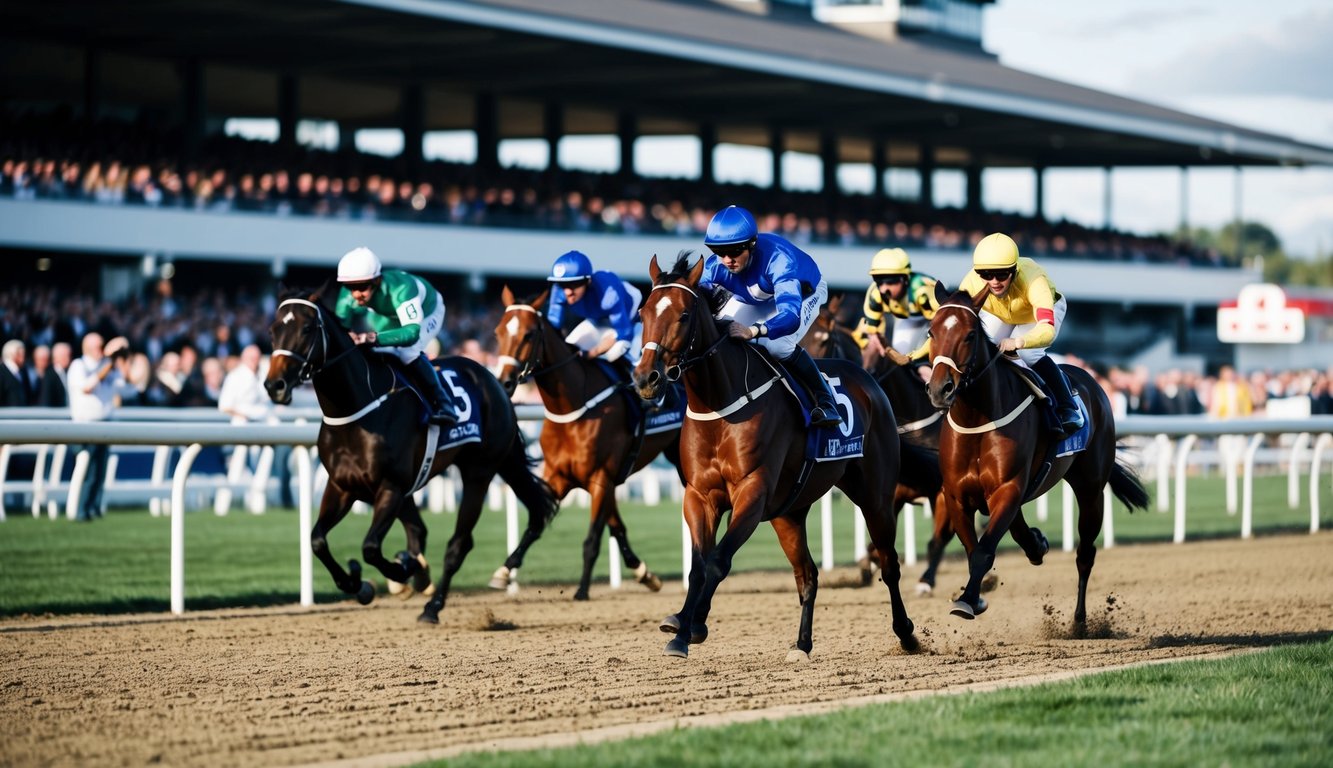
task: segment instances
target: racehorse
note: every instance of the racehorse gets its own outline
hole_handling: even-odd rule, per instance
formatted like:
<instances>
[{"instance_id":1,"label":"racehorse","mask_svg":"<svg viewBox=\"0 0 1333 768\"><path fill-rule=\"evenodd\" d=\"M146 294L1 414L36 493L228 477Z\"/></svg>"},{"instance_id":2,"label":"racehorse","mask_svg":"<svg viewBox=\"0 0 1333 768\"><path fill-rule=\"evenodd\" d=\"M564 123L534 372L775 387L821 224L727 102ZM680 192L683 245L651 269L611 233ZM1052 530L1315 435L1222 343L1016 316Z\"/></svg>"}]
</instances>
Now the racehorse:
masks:
<instances>
[{"instance_id":1,"label":"racehorse","mask_svg":"<svg viewBox=\"0 0 1333 768\"><path fill-rule=\"evenodd\" d=\"M391 581L412 583L418 591L430 586L425 556L426 528L411 494L430 477L456 465L462 477L463 489L454 533L445 551L443 572L418 621L437 624L452 578L473 546L472 531L477 523L491 481L498 473L529 511L528 532L544 529L559 508L550 487L533 473L512 404L497 380L483 366L460 356L445 359L446 383L454 392L462 426L479 420L479 440L458 442L442 433L430 467L423 471L429 439L424 423L425 405L381 354L354 345L346 329L323 301L336 297L337 286L328 283L315 291L281 291L276 317L270 328L274 352L264 386L274 403L290 403L294 389L308 379L312 381L324 416L317 442L319 457L330 476L311 535L311 549L329 571L339 589L366 605L374 599L374 585L361 579L361 565L353 558L345 571L330 551L326 535L344 518L355 500L373 504L373 518L362 544L363 557ZM408 549L389 561L381 552L382 540L396 519L404 525Z\"/></svg>"},{"instance_id":2,"label":"racehorse","mask_svg":"<svg viewBox=\"0 0 1333 768\"><path fill-rule=\"evenodd\" d=\"M1030 407L1039 395L1018 366L1005 358L983 330L979 314L989 292L984 288L974 296L961 291L939 296L941 305L930 323L932 373L926 389L934 406L947 411L947 425L940 434L940 464L943 481L936 508L944 511L969 555L969 581L951 609L953 615L970 620L988 608L980 595L981 580L991 569L999 540L1008 530L1033 564L1040 564L1049 547L1038 529L1029 528L1021 513L1021 504L1042 494L1063 479L1070 484L1078 503L1078 594L1074 620L1078 627L1085 626L1087 585L1096 557L1095 541L1103 523L1103 489L1109 481L1113 494L1131 510L1147 508L1148 496L1134 471L1118 462L1113 416L1108 398L1091 376L1078 367L1062 366L1087 409L1090 431L1085 450L1054 457L1053 435L1039 408ZM976 510L989 514L988 525L978 540L971 522Z\"/></svg>"},{"instance_id":3,"label":"racehorse","mask_svg":"<svg viewBox=\"0 0 1333 768\"><path fill-rule=\"evenodd\" d=\"M506 308L496 328L500 367L498 377L505 391L512 394L520 382L532 378L541 396L546 415L540 439L544 461L543 477L560 500L577 487L591 494L591 521L583 546L583 571L573 599L586 600L604 529L609 526L627 566L635 571L638 581L654 591L660 590L662 582L633 551L615 497L616 486L662 453L680 471L679 427L648 435L642 406L632 406L625 398L634 396L625 380L611 375L600 362L583 357L577 348L569 345L544 315L549 289L527 302L518 302L507 285L501 295ZM504 588L541 531L531 529L494 575L490 586Z\"/></svg>"},{"instance_id":4,"label":"racehorse","mask_svg":"<svg viewBox=\"0 0 1333 768\"><path fill-rule=\"evenodd\" d=\"M850 330L839 322L843 302L846 294L838 294L829 298L818 314L799 344L810 356L816 358L830 358L857 361L862 360L862 353Z\"/></svg>"},{"instance_id":5,"label":"racehorse","mask_svg":"<svg viewBox=\"0 0 1333 768\"><path fill-rule=\"evenodd\" d=\"M687 418L680 437L685 480L684 515L690 532L692 555L687 594L681 611L664 619L660 629L674 635L665 648L666 655L688 657L688 645L707 639L706 621L715 591L731 569L733 557L762 521L770 521L793 568L802 610L797 639L788 659L806 659L812 647L812 627L819 574L808 548L806 520L811 504L836 484L862 511L867 528L880 553L879 563L892 603L892 628L905 650L919 647L899 591L899 567L895 548L896 522L891 500L899 469L898 441L892 411L883 392L860 367L843 361L821 360L820 367L843 391L844 425L853 418L865 420L863 456L807 464L805 422L794 398L782 395L781 377L757 345L730 338L714 319L714 309L698 289L704 259L689 267L689 253L682 252L671 270L663 273L654 256L649 265L654 286L642 305L644 352L633 376L641 398L656 399L671 379L683 378L687 395ZM716 541L720 520L729 509L732 516L720 541Z\"/></svg>"}]
</instances>

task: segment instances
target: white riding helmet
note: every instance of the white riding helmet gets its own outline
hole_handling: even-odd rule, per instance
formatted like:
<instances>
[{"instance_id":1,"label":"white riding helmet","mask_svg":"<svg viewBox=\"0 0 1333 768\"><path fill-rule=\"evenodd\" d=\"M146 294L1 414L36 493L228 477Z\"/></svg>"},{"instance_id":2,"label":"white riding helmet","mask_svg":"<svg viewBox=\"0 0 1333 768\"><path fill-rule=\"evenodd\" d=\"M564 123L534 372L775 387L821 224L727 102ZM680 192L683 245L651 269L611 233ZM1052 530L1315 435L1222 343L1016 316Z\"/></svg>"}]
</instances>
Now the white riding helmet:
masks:
<instances>
[{"instance_id":1,"label":"white riding helmet","mask_svg":"<svg viewBox=\"0 0 1333 768\"><path fill-rule=\"evenodd\" d=\"M381 274L382 266L380 260L369 248L359 247L350 251L343 256L338 264L337 279L339 283L356 283L365 282L378 278Z\"/></svg>"}]
</instances>

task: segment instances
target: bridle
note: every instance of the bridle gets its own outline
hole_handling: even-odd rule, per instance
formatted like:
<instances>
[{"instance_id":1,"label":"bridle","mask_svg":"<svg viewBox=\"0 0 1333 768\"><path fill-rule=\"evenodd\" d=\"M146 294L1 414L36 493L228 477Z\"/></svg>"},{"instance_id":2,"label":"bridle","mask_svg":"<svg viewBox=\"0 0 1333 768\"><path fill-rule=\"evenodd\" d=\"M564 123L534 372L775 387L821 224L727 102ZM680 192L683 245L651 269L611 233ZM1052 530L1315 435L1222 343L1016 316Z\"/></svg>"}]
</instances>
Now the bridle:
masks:
<instances>
[{"instance_id":1,"label":"bridle","mask_svg":"<svg viewBox=\"0 0 1333 768\"><path fill-rule=\"evenodd\" d=\"M967 312L977 319L975 332L978 337L972 348L966 365L962 367L950 357L945 355L933 355L932 372L941 365L950 368L959 374L959 382L956 391L961 392L975 384L990 367L1003 356L997 350L989 355L980 369L976 369L977 359L982 349L990 346L983 338L983 330L981 326L979 313L971 306L959 303L947 303L940 306L936 312L937 317L943 310L956 308Z\"/></svg>"},{"instance_id":2,"label":"bridle","mask_svg":"<svg viewBox=\"0 0 1333 768\"><path fill-rule=\"evenodd\" d=\"M289 305L296 305L308 307L314 311L317 326L319 330L319 337L311 342L310 347L304 355L288 349L275 347L272 352L272 356L284 356L294 358L300 365L297 374L299 383L304 383L356 349L354 345L336 355L332 359L328 359L328 332L323 319L323 313L319 305L309 300L297 298L289 298L278 304L278 310ZM323 362L317 366L314 361L317 345L322 350L319 359Z\"/></svg>"},{"instance_id":3,"label":"bridle","mask_svg":"<svg viewBox=\"0 0 1333 768\"><path fill-rule=\"evenodd\" d=\"M676 362L666 367L665 374L668 381L677 381L690 368L698 364L713 354L728 337L724 332L719 339L694 357L685 357L686 353L694 346L699 332L699 313L695 311L700 300L699 294L689 286L679 283L671 282L653 286L649 293L668 288L677 288L686 292L694 299L694 306L684 309L683 313L689 313L688 325L684 344L676 351L654 341L644 342L642 351L659 350L665 353L662 359L674 358Z\"/></svg>"},{"instance_id":4,"label":"bridle","mask_svg":"<svg viewBox=\"0 0 1333 768\"><path fill-rule=\"evenodd\" d=\"M502 366L507 364L519 369L517 376L517 382L522 383L534 377L545 374L564 366L579 358L576 354L544 368L537 368L541 360L541 345L534 344L530 346L534 351L523 360L507 355L497 355L497 363ZM538 330L547 321L542 312L530 305L524 304L513 304L505 308L505 315L512 311L520 311L532 313L536 316L538 327L523 336L520 343Z\"/></svg>"}]
</instances>

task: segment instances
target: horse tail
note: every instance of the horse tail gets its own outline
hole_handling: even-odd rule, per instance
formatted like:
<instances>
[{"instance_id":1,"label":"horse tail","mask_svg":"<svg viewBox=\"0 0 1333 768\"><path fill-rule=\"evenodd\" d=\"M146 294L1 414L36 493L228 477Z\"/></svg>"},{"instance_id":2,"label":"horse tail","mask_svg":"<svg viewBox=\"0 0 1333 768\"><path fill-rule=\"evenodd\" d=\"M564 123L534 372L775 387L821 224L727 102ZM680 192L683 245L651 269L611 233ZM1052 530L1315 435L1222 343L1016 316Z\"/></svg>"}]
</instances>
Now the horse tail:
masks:
<instances>
[{"instance_id":1,"label":"horse tail","mask_svg":"<svg viewBox=\"0 0 1333 768\"><path fill-rule=\"evenodd\" d=\"M1131 513L1136 509L1147 510L1150 503L1150 498L1141 480L1134 469L1123 462L1117 457L1116 462L1112 469L1109 483L1114 496L1122 502Z\"/></svg>"},{"instance_id":2,"label":"horse tail","mask_svg":"<svg viewBox=\"0 0 1333 768\"><path fill-rule=\"evenodd\" d=\"M521 430L516 430L513 441L498 470L499 475L510 487L519 501L528 509L531 520L540 520L542 530L552 521L559 509L559 502L553 489L546 481L534 472L535 466L539 463L538 459L529 456L526 450L526 440Z\"/></svg>"}]
</instances>

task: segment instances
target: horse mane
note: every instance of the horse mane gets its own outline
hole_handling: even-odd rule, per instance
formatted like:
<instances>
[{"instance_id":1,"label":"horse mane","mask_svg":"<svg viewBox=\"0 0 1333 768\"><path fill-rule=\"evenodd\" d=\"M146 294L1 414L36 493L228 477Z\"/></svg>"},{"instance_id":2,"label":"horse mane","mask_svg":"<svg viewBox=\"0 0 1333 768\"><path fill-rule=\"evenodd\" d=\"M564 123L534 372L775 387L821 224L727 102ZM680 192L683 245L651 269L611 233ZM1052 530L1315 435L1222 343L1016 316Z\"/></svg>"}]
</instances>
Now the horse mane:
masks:
<instances>
[{"instance_id":1,"label":"horse mane","mask_svg":"<svg viewBox=\"0 0 1333 768\"><path fill-rule=\"evenodd\" d=\"M334 308L340 287L333 278L327 278L320 286L312 287L289 286L284 283L280 283L278 289L278 302L294 298L304 299L313 302L323 309L330 318L341 326L343 321L335 313ZM333 303L330 303L329 297L333 298Z\"/></svg>"},{"instance_id":2,"label":"horse mane","mask_svg":"<svg viewBox=\"0 0 1333 768\"><path fill-rule=\"evenodd\" d=\"M690 249L682 249L678 253L674 264L667 270L660 273L655 285L664 285L687 277L692 268L692 262L696 257L703 258L698 252ZM707 303L712 314L716 315L731 297L731 293L721 286L714 286L711 290L699 292Z\"/></svg>"}]
</instances>

